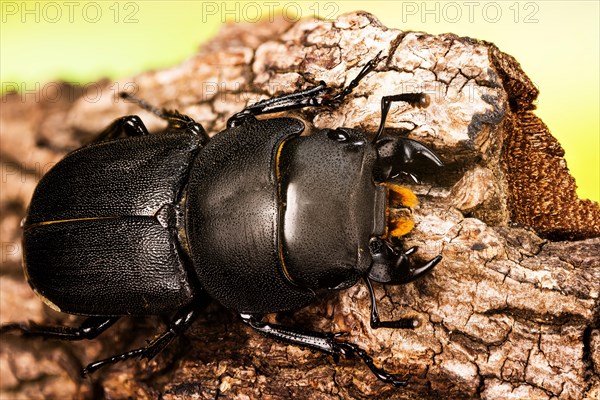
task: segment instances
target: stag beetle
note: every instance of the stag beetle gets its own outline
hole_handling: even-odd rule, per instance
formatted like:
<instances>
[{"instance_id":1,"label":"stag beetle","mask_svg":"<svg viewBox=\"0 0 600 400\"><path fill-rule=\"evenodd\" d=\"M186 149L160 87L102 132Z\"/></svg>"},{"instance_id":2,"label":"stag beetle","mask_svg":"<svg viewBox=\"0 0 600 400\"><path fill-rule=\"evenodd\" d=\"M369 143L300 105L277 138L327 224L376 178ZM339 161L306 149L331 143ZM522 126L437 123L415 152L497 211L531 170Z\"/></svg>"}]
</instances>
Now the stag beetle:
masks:
<instances>
[{"instance_id":1,"label":"stag beetle","mask_svg":"<svg viewBox=\"0 0 600 400\"><path fill-rule=\"evenodd\" d=\"M397 239L412 229L410 218L401 217L394 211L414 206L417 197L409 190L388 181L401 173L414 177L409 166L417 156L442 167L439 157L419 142L402 137L382 136L391 102L404 102L417 107L428 106L428 97L422 93L405 93L381 98L381 124L372 141L360 129L340 128L319 129L306 136L303 121L288 117L256 119L260 115L308 107L336 107L383 58L378 53L345 88L335 91L322 81L317 86L254 103L228 119L226 129L210 139L202 125L176 111L156 108L129 93L121 95L169 122L161 134L150 134L139 117L133 114L115 120L89 144L69 154L42 178L35 190L23 226L24 271L29 284L47 305L59 311L89 317L78 327L51 327L13 323L2 326L1 331L68 340L93 339L123 316L175 313L166 330L143 347L89 364L81 373L88 374L104 366L134 357L152 358L189 327L200 313L208 295L239 314L244 323L269 337L333 355L358 355L378 378L399 388L407 382L375 366L371 357L357 345L340 339L340 334L316 332L263 322L263 315L302 308L326 291L345 289L363 279L371 295L371 327L413 328L418 324L414 318L380 321L371 281L402 285L425 275L442 259L440 255L415 268L407 258L415 249L401 250Z\"/></svg>"}]
</instances>

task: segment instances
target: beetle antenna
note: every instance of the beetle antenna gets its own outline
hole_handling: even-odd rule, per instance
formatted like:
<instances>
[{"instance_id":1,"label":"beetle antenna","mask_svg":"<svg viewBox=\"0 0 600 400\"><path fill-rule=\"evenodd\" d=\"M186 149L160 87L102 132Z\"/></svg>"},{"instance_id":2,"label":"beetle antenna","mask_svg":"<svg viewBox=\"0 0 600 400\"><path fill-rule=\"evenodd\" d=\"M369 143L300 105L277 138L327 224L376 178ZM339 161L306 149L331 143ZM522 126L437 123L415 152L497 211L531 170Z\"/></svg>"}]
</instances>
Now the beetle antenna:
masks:
<instances>
[{"instance_id":1,"label":"beetle antenna","mask_svg":"<svg viewBox=\"0 0 600 400\"><path fill-rule=\"evenodd\" d=\"M141 108L152 113L162 119L168 120L168 117L162 108L158 108L150 104L144 100L130 93L126 92L120 92L119 95L122 99L127 100L136 104Z\"/></svg>"}]
</instances>

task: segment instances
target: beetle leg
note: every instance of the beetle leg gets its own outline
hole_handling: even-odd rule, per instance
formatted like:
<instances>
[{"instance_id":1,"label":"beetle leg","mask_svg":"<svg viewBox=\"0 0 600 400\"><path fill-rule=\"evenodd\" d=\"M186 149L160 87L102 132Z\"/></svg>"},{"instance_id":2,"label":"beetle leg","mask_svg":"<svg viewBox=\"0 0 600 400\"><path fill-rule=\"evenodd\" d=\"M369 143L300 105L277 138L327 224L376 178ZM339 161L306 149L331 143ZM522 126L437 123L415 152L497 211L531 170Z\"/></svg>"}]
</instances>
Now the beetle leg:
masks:
<instances>
[{"instance_id":1,"label":"beetle leg","mask_svg":"<svg viewBox=\"0 0 600 400\"><path fill-rule=\"evenodd\" d=\"M143 121L136 115L129 115L117 119L113 122L93 139L92 143L97 143L118 138L123 135L128 136L141 136L148 135L149 133Z\"/></svg>"},{"instance_id":2,"label":"beetle leg","mask_svg":"<svg viewBox=\"0 0 600 400\"><path fill-rule=\"evenodd\" d=\"M11 332L17 332L24 336L35 336L42 337L46 339L74 340L92 339L96 337L115 323L121 317L88 317L78 328L59 326L41 326L32 322L27 325L19 323L7 324L0 327L0 334Z\"/></svg>"},{"instance_id":3,"label":"beetle leg","mask_svg":"<svg viewBox=\"0 0 600 400\"><path fill-rule=\"evenodd\" d=\"M248 106L228 119L226 127L231 128L239 125L246 121L254 119L254 116L271 113L303 108L313 106L318 106L322 105L322 96L330 90L327 86L325 82L321 81L319 85L292 93L279 96L260 101L254 104Z\"/></svg>"},{"instance_id":4,"label":"beetle leg","mask_svg":"<svg viewBox=\"0 0 600 400\"><path fill-rule=\"evenodd\" d=\"M173 132L192 133L201 136L204 144L209 141L209 137L202 125L189 116L180 113L176 110L170 110L162 108L158 108L141 99L136 96L126 92L120 92L119 96L136 104L143 109L152 113L162 119L168 122L165 132ZM145 134L148 134L147 129ZM140 122L144 128L143 123Z\"/></svg>"},{"instance_id":5,"label":"beetle leg","mask_svg":"<svg viewBox=\"0 0 600 400\"><path fill-rule=\"evenodd\" d=\"M337 340L340 334L336 334L302 330L290 328L275 324L264 323L251 314L240 314L243 321L257 331L280 341L312 349L333 355L336 362L340 355L349 356L355 355L359 356L377 378L396 387L402 387L406 386L407 382L375 366L372 357L366 352L355 344Z\"/></svg>"},{"instance_id":6,"label":"beetle leg","mask_svg":"<svg viewBox=\"0 0 600 400\"><path fill-rule=\"evenodd\" d=\"M367 62L357 76L345 87L335 94L329 94L332 90L323 80L316 86L310 87L306 89L283 95L260 101L245 108L231 117L227 123L227 127L231 128L241 124L245 121L252 120L254 116L314 106L335 106L342 102L345 97L350 94L363 78L375 69L379 62L385 58L380 56L381 51L374 58Z\"/></svg>"},{"instance_id":7,"label":"beetle leg","mask_svg":"<svg viewBox=\"0 0 600 400\"><path fill-rule=\"evenodd\" d=\"M388 56L381 56L381 50L375 57L368 62L364 66L356 77L344 88L338 93L331 98L330 102L334 104L342 101L346 95L350 94L353 90L365 76L372 72L381 61Z\"/></svg>"},{"instance_id":8,"label":"beetle leg","mask_svg":"<svg viewBox=\"0 0 600 400\"><path fill-rule=\"evenodd\" d=\"M147 346L136 349L88 364L81 372L82 376L95 372L99 368L138 356L141 358L151 359L159 353L176 337L182 334L194 321L198 316L201 308L194 302L178 311L170 323L167 330L151 341Z\"/></svg>"}]
</instances>

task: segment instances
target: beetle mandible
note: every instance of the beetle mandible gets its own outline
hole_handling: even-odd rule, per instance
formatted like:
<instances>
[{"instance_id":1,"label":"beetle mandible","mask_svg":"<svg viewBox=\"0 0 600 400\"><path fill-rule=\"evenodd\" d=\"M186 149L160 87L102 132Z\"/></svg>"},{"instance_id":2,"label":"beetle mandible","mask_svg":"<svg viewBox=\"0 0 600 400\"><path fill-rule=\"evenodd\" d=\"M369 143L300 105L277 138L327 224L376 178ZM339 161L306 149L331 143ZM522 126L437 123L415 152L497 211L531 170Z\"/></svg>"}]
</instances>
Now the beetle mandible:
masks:
<instances>
[{"instance_id":1,"label":"beetle mandible","mask_svg":"<svg viewBox=\"0 0 600 400\"><path fill-rule=\"evenodd\" d=\"M81 373L88 374L103 366L134 357L152 358L187 329L201 312L206 294L238 313L244 323L269 337L333 355L358 355L378 378L400 388L406 381L375 366L371 357L359 346L340 339L340 335L305 330L264 322L263 315L302 308L312 302L321 292L349 288L363 279L371 295L371 327L412 328L418 324L414 318L380 321L371 281L387 284L405 284L426 275L441 259L440 255L417 267L407 260L416 249L401 250L398 239L412 228L408 219L392 212L414 205L416 197L410 190L389 182L400 173L415 178L409 166L419 156L440 167L439 156L419 142L404 137L383 135L386 117L392 102L405 102L414 107L427 107L429 98L424 93L405 93L382 97L380 127L371 141L361 130L342 127L316 130L309 135L302 135L305 128L301 120L289 117L259 119L255 116L302 108L337 106L384 57L376 55L345 88L336 91L321 81L319 85L254 103L228 119L226 129L210 139L201 124L176 111L158 109L131 95L121 94L169 122L163 133L150 135L138 115L130 115L115 120L89 144L70 153L41 179L35 190L23 226L24 271L29 284L47 305L60 311L89 317L78 327L51 327L13 323L2 326L0 331L68 340L93 339L123 316L175 313L166 330L143 347L89 364Z\"/></svg>"}]
</instances>

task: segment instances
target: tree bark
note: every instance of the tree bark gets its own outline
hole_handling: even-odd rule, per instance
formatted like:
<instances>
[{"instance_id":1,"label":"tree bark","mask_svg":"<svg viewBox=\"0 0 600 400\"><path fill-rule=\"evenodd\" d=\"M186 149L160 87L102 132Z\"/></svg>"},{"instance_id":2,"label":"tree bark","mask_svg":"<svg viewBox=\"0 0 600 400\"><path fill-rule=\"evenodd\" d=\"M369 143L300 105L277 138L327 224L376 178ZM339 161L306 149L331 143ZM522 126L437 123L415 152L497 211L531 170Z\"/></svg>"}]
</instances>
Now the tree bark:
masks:
<instances>
[{"instance_id":1,"label":"tree bark","mask_svg":"<svg viewBox=\"0 0 600 400\"><path fill-rule=\"evenodd\" d=\"M310 109L293 113L315 127L356 127L373 134L379 125L381 96L408 92L427 92L432 104L420 110L402 104L392 107L387 124L389 135L411 128L409 136L434 148L447 166L434 174L423 171L421 185L409 185L419 196L421 205L414 209L415 228L406 238L404 246L419 246L417 258L425 260L441 253L444 258L432 274L412 284L399 287L375 287L383 319L411 315L422 321L415 330L369 328L370 300L363 284L335 293L298 312L271 318L311 329L349 333L347 339L367 350L381 367L410 379L409 387L399 390L376 379L359 359L342 359L337 364L330 357L261 337L220 305L213 303L187 333L151 362L128 361L100 371L90 378L80 379L78 369L89 362L142 345L166 325L159 317L124 319L94 341L74 343L34 340L5 335L0 350L0 394L2 398L220 398L532 398L591 399L600 396L600 209L597 203L578 199L559 144L533 112L537 91L514 58L501 52L493 44L450 34L436 36L385 28L372 15L358 12L330 21L308 19L292 24L282 20L271 23L228 25L193 57L178 66L113 82L99 82L100 96L63 84L52 86L59 96L11 93L3 97L1 151L3 175L1 200L2 266L0 272L0 322L33 320L45 324L75 324L81 319L51 311L31 292L21 273L20 222L38 178L68 151L77 148L120 115L139 114L152 131L162 128L162 121L113 96L126 89L155 105L179 110L201 122L212 135L222 130L228 117L249 103L324 81L338 88L344 85L379 51L388 56L337 109Z\"/></svg>"}]
</instances>

